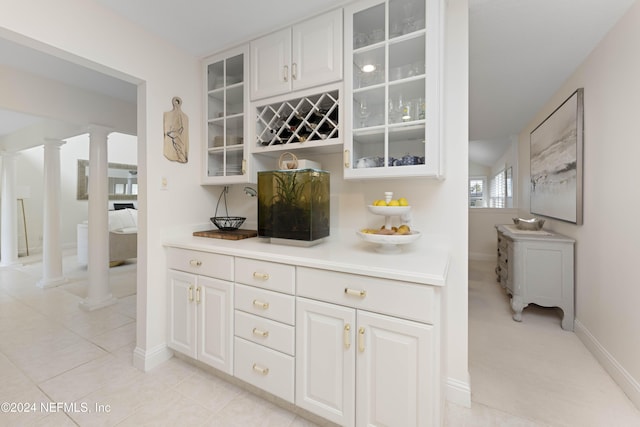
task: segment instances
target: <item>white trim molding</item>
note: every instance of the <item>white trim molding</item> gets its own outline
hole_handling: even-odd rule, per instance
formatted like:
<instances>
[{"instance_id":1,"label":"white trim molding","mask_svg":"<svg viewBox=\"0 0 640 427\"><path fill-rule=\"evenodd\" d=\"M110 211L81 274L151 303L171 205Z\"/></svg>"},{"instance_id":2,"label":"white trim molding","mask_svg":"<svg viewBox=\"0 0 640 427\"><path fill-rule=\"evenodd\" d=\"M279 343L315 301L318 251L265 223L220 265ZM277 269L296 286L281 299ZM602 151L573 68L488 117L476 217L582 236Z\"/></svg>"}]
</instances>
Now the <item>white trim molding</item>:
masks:
<instances>
[{"instance_id":1,"label":"white trim molding","mask_svg":"<svg viewBox=\"0 0 640 427\"><path fill-rule=\"evenodd\" d=\"M471 389L469 381L462 381L449 377L446 381L446 400L448 401L467 408L471 408Z\"/></svg>"},{"instance_id":2,"label":"white trim molding","mask_svg":"<svg viewBox=\"0 0 640 427\"><path fill-rule=\"evenodd\" d=\"M173 351L163 344L149 350L146 350L140 347L136 347L133 353L133 366L141 371L146 372L158 366L173 357Z\"/></svg>"},{"instance_id":3,"label":"white trim molding","mask_svg":"<svg viewBox=\"0 0 640 427\"><path fill-rule=\"evenodd\" d=\"M640 410L640 383L622 366L590 332L577 318L574 323L574 329L577 336L604 368L634 404Z\"/></svg>"}]
</instances>

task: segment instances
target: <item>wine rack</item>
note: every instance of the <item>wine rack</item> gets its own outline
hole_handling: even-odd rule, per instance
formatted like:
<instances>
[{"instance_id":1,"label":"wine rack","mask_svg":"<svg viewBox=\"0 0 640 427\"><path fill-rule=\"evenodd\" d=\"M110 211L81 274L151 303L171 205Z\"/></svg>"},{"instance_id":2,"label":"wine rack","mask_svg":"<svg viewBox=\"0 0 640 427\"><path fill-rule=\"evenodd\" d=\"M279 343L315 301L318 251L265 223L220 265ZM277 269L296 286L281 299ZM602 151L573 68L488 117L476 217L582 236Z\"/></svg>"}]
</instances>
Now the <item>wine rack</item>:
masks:
<instances>
[{"instance_id":1,"label":"wine rack","mask_svg":"<svg viewBox=\"0 0 640 427\"><path fill-rule=\"evenodd\" d=\"M339 137L339 91L336 90L265 105L257 108L256 143L257 147L269 147L289 144L304 143L308 141L322 141Z\"/></svg>"}]
</instances>

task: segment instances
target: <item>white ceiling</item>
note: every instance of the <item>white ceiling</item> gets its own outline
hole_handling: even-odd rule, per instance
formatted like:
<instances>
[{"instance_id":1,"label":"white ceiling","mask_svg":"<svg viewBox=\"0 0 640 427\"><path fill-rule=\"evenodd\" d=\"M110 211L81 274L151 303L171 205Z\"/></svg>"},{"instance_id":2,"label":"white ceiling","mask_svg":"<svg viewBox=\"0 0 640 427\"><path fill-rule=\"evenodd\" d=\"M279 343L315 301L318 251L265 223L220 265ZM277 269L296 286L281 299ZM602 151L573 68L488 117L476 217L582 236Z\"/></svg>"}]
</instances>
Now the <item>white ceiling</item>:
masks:
<instances>
[{"instance_id":1,"label":"white ceiling","mask_svg":"<svg viewBox=\"0 0 640 427\"><path fill-rule=\"evenodd\" d=\"M575 70L635 0L470 0L470 37L470 79L469 108L470 158L480 164L490 165L502 155L501 149L509 143L510 137L518 134ZM476 151L481 157L475 157Z\"/></svg>"},{"instance_id":2,"label":"white ceiling","mask_svg":"<svg viewBox=\"0 0 640 427\"><path fill-rule=\"evenodd\" d=\"M106 7L113 10L138 25L196 56L205 56L237 43L285 26L328 9L345 3L345 0L179 0L94 0Z\"/></svg>"},{"instance_id":3,"label":"white ceiling","mask_svg":"<svg viewBox=\"0 0 640 427\"><path fill-rule=\"evenodd\" d=\"M469 0L470 6L470 155L479 152L483 156L476 158L484 164L501 155L503 149L562 84L635 0ZM235 43L292 23L325 9L344 4L345 0L236 0L232 1L210 0L181 0L178 7L174 0L93 0L149 31L196 56L205 56ZM102 87L114 96L135 98L134 86L92 70L41 54L31 49L21 48L0 39L0 63L23 69L86 88ZM17 126L22 122L13 116L7 119L0 111L0 136L12 122Z\"/></svg>"}]
</instances>

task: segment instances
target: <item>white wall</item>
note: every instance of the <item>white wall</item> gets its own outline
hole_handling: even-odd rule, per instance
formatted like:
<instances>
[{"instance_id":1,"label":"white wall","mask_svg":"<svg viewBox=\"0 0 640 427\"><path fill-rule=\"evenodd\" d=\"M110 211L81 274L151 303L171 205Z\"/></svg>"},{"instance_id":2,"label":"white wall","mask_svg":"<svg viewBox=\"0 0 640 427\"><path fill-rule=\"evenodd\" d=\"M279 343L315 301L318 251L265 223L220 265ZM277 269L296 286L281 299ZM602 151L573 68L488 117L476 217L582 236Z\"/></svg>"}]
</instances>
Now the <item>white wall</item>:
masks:
<instances>
[{"instance_id":1,"label":"white wall","mask_svg":"<svg viewBox=\"0 0 640 427\"><path fill-rule=\"evenodd\" d=\"M640 258L640 228L634 225L635 213L640 211L640 199L635 175L640 154L637 125L640 114L640 56L637 51L640 38L640 2L636 2L629 11L537 115L519 135L521 208L524 213L529 213L529 133L579 87L584 87L584 225L579 226L555 220L547 220L546 227L576 239L576 332L632 399L640 408L640 348L638 337L640 326L640 287L638 283L637 263Z\"/></svg>"},{"instance_id":2,"label":"white wall","mask_svg":"<svg viewBox=\"0 0 640 427\"><path fill-rule=\"evenodd\" d=\"M22 34L108 67L125 77L139 82L138 121L140 187L139 206L141 210L139 242L144 248L138 263L138 319L136 365L149 368L167 356L164 351L166 324L165 260L162 244L163 236L178 229L180 225L200 224L211 218L221 187L200 187L202 99L201 69L198 61L147 34L92 2L79 0L63 0L53 3L26 0L0 14L0 35L17 37L15 33ZM452 257L446 293L444 342L448 348L444 365L448 378L450 397L460 403L469 403L470 395L468 371L467 314L467 256L468 98L468 0L450 0L447 5L446 40L443 95L445 116L443 132L447 179L442 182L420 179L412 179L384 182L344 182L335 174L335 194L332 200L333 226L354 228L362 227L362 220L370 221L364 208L365 203L380 197L380 192L391 190L408 197L416 209L415 222L428 234L434 234L434 241L450 248ZM191 157L186 165L169 162L162 156L162 112L171 109L171 98L177 95L183 98L183 110L190 118ZM241 209L251 211L253 202L237 190L233 196ZM167 191L159 188L163 176L168 182ZM330 156L327 162L338 165L339 160Z\"/></svg>"},{"instance_id":3,"label":"white wall","mask_svg":"<svg viewBox=\"0 0 640 427\"><path fill-rule=\"evenodd\" d=\"M507 208L469 208L469 260L493 261L497 261L497 233L495 227L498 224L508 224L512 223L512 218L517 216L519 210Z\"/></svg>"},{"instance_id":4,"label":"white wall","mask_svg":"<svg viewBox=\"0 0 640 427\"><path fill-rule=\"evenodd\" d=\"M138 200L139 215L138 300L137 344L135 362L138 367L148 368L166 358L169 353L164 350L166 338L165 279L165 257L162 242L163 231L175 224L197 222L200 218L207 217L209 212L201 201L208 195L198 184L199 178L202 101L201 88L201 70L199 60L175 48L92 1L84 0L62 0L55 2L25 0L5 8L0 16L0 36L46 51L62 54L69 59L138 85L137 125L140 193ZM163 112L171 110L171 98L179 95L183 101L182 110L191 118L190 137L193 144L188 165L168 162L162 155ZM169 183L166 191L159 190L162 177ZM183 210L170 207L189 207ZM96 124L111 125L103 122Z\"/></svg>"},{"instance_id":5,"label":"white wall","mask_svg":"<svg viewBox=\"0 0 640 427\"><path fill-rule=\"evenodd\" d=\"M507 200L507 208L503 209L495 208L469 208L469 259L490 261L496 259L496 234L495 225L512 223L512 218L518 216L517 204L518 196L518 141L515 137L512 143L492 167L486 167L470 162L469 176L487 176L487 194L490 190L491 180L495 174L509 167L513 167L513 200Z\"/></svg>"}]
</instances>

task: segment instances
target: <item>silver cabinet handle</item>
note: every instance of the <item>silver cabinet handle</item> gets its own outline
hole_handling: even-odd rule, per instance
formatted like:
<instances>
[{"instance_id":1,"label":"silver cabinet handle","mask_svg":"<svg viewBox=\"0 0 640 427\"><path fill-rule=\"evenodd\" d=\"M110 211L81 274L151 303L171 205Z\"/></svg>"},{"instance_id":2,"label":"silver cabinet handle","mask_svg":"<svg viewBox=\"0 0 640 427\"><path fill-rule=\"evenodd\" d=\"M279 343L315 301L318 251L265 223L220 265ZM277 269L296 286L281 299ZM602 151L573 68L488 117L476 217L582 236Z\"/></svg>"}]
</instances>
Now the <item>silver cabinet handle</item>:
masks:
<instances>
[{"instance_id":1,"label":"silver cabinet handle","mask_svg":"<svg viewBox=\"0 0 640 427\"><path fill-rule=\"evenodd\" d=\"M264 331L257 328L253 328L252 333L256 336L263 337L265 338L269 336L269 332L268 331Z\"/></svg>"},{"instance_id":2,"label":"silver cabinet handle","mask_svg":"<svg viewBox=\"0 0 640 427\"><path fill-rule=\"evenodd\" d=\"M196 289L196 302L198 305L201 301L201 287L198 286Z\"/></svg>"},{"instance_id":3,"label":"silver cabinet handle","mask_svg":"<svg viewBox=\"0 0 640 427\"><path fill-rule=\"evenodd\" d=\"M297 79L297 63L293 63L292 66L292 79L295 80Z\"/></svg>"},{"instance_id":4,"label":"silver cabinet handle","mask_svg":"<svg viewBox=\"0 0 640 427\"><path fill-rule=\"evenodd\" d=\"M285 65L284 67L283 74L283 78L284 82L288 82L288 65Z\"/></svg>"},{"instance_id":5,"label":"silver cabinet handle","mask_svg":"<svg viewBox=\"0 0 640 427\"><path fill-rule=\"evenodd\" d=\"M355 296L361 297L365 297L366 295L366 290L358 290L347 288L345 288L344 291L345 294Z\"/></svg>"},{"instance_id":6,"label":"silver cabinet handle","mask_svg":"<svg viewBox=\"0 0 640 427\"><path fill-rule=\"evenodd\" d=\"M344 159L343 157L344 163L344 167L346 168L350 168L350 150L344 150Z\"/></svg>"},{"instance_id":7,"label":"silver cabinet handle","mask_svg":"<svg viewBox=\"0 0 640 427\"><path fill-rule=\"evenodd\" d=\"M202 261L193 259L192 258L189 262L190 265L194 267L200 267L202 265Z\"/></svg>"},{"instance_id":8,"label":"silver cabinet handle","mask_svg":"<svg viewBox=\"0 0 640 427\"><path fill-rule=\"evenodd\" d=\"M253 370L263 375L267 375L269 372L269 368L265 367L263 367L255 363L254 363L252 367Z\"/></svg>"},{"instance_id":9,"label":"silver cabinet handle","mask_svg":"<svg viewBox=\"0 0 640 427\"><path fill-rule=\"evenodd\" d=\"M254 272L253 274L253 278L259 280L265 281L269 279L269 277L270 277L268 273L264 273Z\"/></svg>"},{"instance_id":10,"label":"silver cabinet handle","mask_svg":"<svg viewBox=\"0 0 640 427\"><path fill-rule=\"evenodd\" d=\"M257 308L265 309L265 310L269 308L269 304L270 303L257 300L253 300L252 305Z\"/></svg>"},{"instance_id":11,"label":"silver cabinet handle","mask_svg":"<svg viewBox=\"0 0 640 427\"><path fill-rule=\"evenodd\" d=\"M188 291L189 301L194 301L193 294L193 286L191 286L193 285L189 286Z\"/></svg>"}]
</instances>

